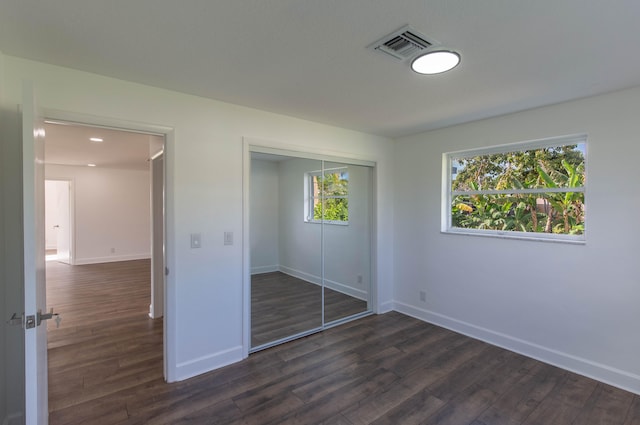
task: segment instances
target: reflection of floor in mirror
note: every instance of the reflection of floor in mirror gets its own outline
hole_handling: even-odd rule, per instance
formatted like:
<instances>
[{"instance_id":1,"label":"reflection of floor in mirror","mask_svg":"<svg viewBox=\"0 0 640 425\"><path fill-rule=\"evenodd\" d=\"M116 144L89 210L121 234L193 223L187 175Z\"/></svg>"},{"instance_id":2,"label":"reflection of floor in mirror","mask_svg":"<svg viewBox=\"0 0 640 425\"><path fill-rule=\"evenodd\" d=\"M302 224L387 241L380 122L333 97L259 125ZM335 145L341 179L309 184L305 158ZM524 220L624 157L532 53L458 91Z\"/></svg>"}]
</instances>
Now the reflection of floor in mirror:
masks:
<instances>
[{"instance_id":1,"label":"reflection of floor in mirror","mask_svg":"<svg viewBox=\"0 0 640 425\"><path fill-rule=\"evenodd\" d=\"M251 319L251 346L253 347L315 328L320 327L322 323L321 310L322 306L320 286L302 280L280 272L258 274L252 276ZM367 307L366 302L336 291L325 288L325 323L365 311Z\"/></svg>"}]
</instances>

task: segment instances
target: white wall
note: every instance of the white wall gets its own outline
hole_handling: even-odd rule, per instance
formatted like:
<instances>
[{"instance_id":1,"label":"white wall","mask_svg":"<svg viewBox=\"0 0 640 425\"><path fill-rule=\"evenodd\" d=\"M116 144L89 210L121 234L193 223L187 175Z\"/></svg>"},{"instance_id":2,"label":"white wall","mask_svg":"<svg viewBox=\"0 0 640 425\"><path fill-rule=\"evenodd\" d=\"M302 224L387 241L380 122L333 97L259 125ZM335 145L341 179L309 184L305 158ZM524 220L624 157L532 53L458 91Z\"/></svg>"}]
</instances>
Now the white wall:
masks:
<instances>
[{"instance_id":1,"label":"white wall","mask_svg":"<svg viewBox=\"0 0 640 425\"><path fill-rule=\"evenodd\" d=\"M86 264L146 258L150 258L151 235L150 206L150 176L149 171L56 165L45 165L45 179L66 179L74 181L74 217L75 251L74 264Z\"/></svg>"},{"instance_id":2,"label":"white wall","mask_svg":"<svg viewBox=\"0 0 640 425\"><path fill-rule=\"evenodd\" d=\"M270 272L279 270L279 204L278 163L264 160L251 160L250 187L250 240L251 270L252 274Z\"/></svg>"},{"instance_id":3,"label":"white wall","mask_svg":"<svg viewBox=\"0 0 640 425\"><path fill-rule=\"evenodd\" d=\"M325 285L330 288L364 300L368 300L368 289L370 281L370 213L371 167L347 165L349 173L349 225L324 224L324 236L321 235L321 224L304 221L304 179L305 173L322 170L322 161L307 159L292 159L280 163L280 263L282 271L315 283L320 283L322 279L322 246L324 242L324 269ZM342 164L325 162L325 169L346 166ZM362 281L358 283L358 276L362 276Z\"/></svg>"},{"instance_id":4,"label":"white wall","mask_svg":"<svg viewBox=\"0 0 640 425\"><path fill-rule=\"evenodd\" d=\"M391 144L388 139L266 112L26 60L5 56L6 104L19 104L21 80L26 78L34 81L40 103L53 116L57 110L108 121L130 122L134 125L156 125L171 128L166 154L167 166L168 237L167 256L170 273L167 279L167 358L169 380L182 379L241 359L243 355L243 303L242 225L243 137L273 141L292 146L308 147L337 156L357 156L378 162L377 198L385 200L391 197L392 169ZM392 233L393 208L388 202L380 202L376 212L379 250L377 263L378 303L381 309L390 309L392 293ZM202 248L190 249L190 233L202 233ZM230 247L223 244L224 231L234 231L236 243Z\"/></svg>"},{"instance_id":5,"label":"white wall","mask_svg":"<svg viewBox=\"0 0 640 425\"><path fill-rule=\"evenodd\" d=\"M640 393L640 307L640 268L638 244L640 233L637 163L640 156L640 122L640 88L628 90L402 138L396 142L394 243L395 249L395 306L399 310L616 385ZM446 152L577 133L588 133L586 244L581 245L440 234L440 214L442 153ZM427 302L419 302L419 291L426 291Z\"/></svg>"},{"instance_id":6,"label":"white wall","mask_svg":"<svg viewBox=\"0 0 640 425\"><path fill-rule=\"evenodd\" d=\"M322 162L318 160L297 158L281 162L279 171L280 199L280 264L283 271L303 279L320 284L321 268L321 249L322 245L321 232L321 226L316 223L304 222L304 173L321 170Z\"/></svg>"}]
</instances>

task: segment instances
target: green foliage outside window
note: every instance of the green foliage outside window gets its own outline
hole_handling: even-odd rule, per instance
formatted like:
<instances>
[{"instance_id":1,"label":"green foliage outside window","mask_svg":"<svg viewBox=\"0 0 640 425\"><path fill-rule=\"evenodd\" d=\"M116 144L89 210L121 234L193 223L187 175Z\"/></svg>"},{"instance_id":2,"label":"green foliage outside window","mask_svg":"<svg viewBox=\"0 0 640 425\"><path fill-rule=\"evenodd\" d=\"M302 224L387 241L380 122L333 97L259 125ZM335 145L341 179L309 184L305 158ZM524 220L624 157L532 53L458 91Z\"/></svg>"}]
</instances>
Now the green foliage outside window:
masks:
<instances>
[{"instance_id":1,"label":"green foliage outside window","mask_svg":"<svg viewBox=\"0 0 640 425\"><path fill-rule=\"evenodd\" d=\"M471 229L549 233L579 235L584 232L585 211L583 190L585 179L584 145L580 144L484 155L466 158L455 158L452 165L457 169L452 180L451 190L456 193L452 197L451 213L452 227ZM482 193L482 191L497 191L500 193ZM571 192L570 188L580 188Z\"/></svg>"},{"instance_id":2,"label":"green foliage outside window","mask_svg":"<svg viewBox=\"0 0 640 425\"><path fill-rule=\"evenodd\" d=\"M313 181L314 193L313 220L322 220L324 215L324 221L337 221L348 222L349 213L348 210L348 173L346 172L337 172L327 173L323 176L314 176Z\"/></svg>"}]
</instances>

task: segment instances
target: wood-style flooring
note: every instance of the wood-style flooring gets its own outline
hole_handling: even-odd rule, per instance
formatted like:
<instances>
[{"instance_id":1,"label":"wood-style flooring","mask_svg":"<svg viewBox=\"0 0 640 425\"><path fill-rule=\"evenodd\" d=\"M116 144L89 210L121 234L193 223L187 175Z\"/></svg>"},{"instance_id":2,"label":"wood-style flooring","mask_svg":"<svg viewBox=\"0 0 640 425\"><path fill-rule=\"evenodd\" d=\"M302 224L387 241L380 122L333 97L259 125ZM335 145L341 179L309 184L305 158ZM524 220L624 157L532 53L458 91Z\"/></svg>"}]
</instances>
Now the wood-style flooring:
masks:
<instances>
[{"instance_id":1,"label":"wood-style flooring","mask_svg":"<svg viewBox=\"0 0 640 425\"><path fill-rule=\"evenodd\" d=\"M322 287L280 272L273 272L253 275L251 282L251 345L254 347L313 329L322 327ZM324 288L325 300L324 304L325 312L325 323L341 319L368 310L366 302L327 288Z\"/></svg>"},{"instance_id":2,"label":"wood-style flooring","mask_svg":"<svg viewBox=\"0 0 640 425\"><path fill-rule=\"evenodd\" d=\"M52 261L46 263L47 305L62 316L59 330L53 320L47 321L48 337L49 396L50 424L84 423L88 424L113 423L123 418L123 410L115 407L110 397L124 390L151 382L163 381L163 326L162 319L151 320L148 315L150 299L150 260L138 260L125 262L72 266ZM100 409L82 413L84 406L97 401L101 405ZM88 414L86 422L79 420L84 414Z\"/></svg>"},{"instance_id":3,"label":"wood-style flooring","mask_svg":"<svg viewBox=\"0 0 640 425\"><path fill-rule=\"evenodd\" d=\"M301 339L253 354L246 360L182 382L167 384L163 382L161 367L161 323L147 318L148 295L142 295L142 276L149 263L128 262L111 265L99 265L92 271L82 265L78 270L79 280L64 284L67 265L48 266L49 278L57 276L58 282L47 289L53 301L66 292L57 308L65 314L61 329L50 331L51 424L152 424L364 424L543 425L640 424L640 397L604 384L394 312L366 317ZM122 282L119 289L108 290L108 276L116 274Z\"/></svg>"}]
</instances>

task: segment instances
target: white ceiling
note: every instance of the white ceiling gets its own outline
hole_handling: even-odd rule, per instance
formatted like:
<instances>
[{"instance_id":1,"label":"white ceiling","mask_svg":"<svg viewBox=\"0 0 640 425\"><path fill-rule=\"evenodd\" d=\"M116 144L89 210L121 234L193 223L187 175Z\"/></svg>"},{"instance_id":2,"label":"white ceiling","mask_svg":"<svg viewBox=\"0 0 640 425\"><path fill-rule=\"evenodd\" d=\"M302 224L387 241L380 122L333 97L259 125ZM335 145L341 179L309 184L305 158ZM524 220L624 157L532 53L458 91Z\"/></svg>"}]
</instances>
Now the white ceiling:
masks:
<instances>
[{"instance_id":1,"label":"white ceiling","mask_svg":"<svg viewBox=\"0 0 640 425\"><path fill-rule=\"evenodd\" d=\"M636 0L510 0L184 0L155 0L87 2L83 0L62 0L39 2L29 0L0 0L0 50L4 53L170 89L339 126L392 137L629 87L640 84L640 30L640 1ZM433 76L421 76L411 72L407 63L398 63L366 48L369 44L407 24L461 54L463 62L451 72Z\"/></svg>"},{"instance_id":2,"label":"white ceiling","mask_svg":"<svg viewBox=\"0 0 640 425\"><path fill-rule=\"evenodd\" d=\"M161 136L110 129L93 127L68 123L49 123L45 123L45 163L86 167L89 162L100 168L110 168L144 170L149 170L149 159L157 153L162 150L164 140ZM94 142L89 139L93 137L102 138L103 142Z\"/></svg>"}]
</instances>

